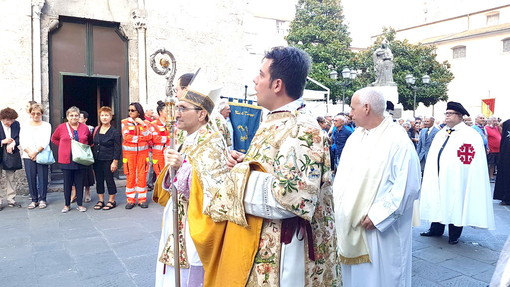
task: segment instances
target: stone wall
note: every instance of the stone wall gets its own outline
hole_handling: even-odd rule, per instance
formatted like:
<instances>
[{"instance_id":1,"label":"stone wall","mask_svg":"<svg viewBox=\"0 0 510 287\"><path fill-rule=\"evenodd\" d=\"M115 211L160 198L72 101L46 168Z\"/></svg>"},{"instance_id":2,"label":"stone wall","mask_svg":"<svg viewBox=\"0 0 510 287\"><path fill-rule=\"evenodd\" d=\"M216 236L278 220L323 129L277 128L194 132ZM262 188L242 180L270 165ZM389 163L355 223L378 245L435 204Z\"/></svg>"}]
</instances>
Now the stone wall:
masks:
<instances>
[{"instance_id":1,"label":"stone wall","mask_svg":"<svg viewBox=\"0 0 510 287\"><path fill-rule=\"evenodd\" d=\"M31 36L31 1L3 0L0 3L0 19L1 23L0 36L2 43L0 47L0 108L10 107L14 109L21 115L25 116L23 111L25 103L32 98L32 51L31 47L32 43Z\"/></svg>"},{"instance_id":2,"label":"stone wall","mask_svg":"<svg viewBox=\"0 0 510 287\"><path fill-rule=\"evenodd\" d=\"M49 99L49 83L48 32L58 27L58 16L65 16L114 22L120 23L121 28L128 40L129 76L129 101L139 101L148 108L155 109L157 100L165 99L165 78L154 73L150 67L149 56L158 49L165 48L174 54L177 64L176 78L183 73L193 72L200 68L207 74L210 81L223 86L222 96L233 97L242 97L244 93L244 85L249 83L257 73L262 51L253 51L254 43L248 43L254 39L253 35L255 31L261 35L274 35L274 31L266 31L267 27L249 25L247 19L254 16L248 11L248 7L257 1L215 0L177 0L173 1L147 0L141 1L129 0L0 0L0 37L2 41L0 48L0 109L8 106L18 110L20 123L26 121L28 117L24 110L27 102L33 99L45 105L47 110L42 120L48 121ZM41 98L34 98L32 90L39 87L33 87L32 70L32 35L38 31L32 31L32 5L44 2L40 16L41 32ZM145 59L145 70L140 74L138 52L139 43L137 26L144 30L146 54ZM16 172L16 184L20 193L28 192L23 169ZM139 75L147 79L147 99L139 98ZM139 2L144 3L145 7L139 7Z\"/></svg>"}]
</instances>

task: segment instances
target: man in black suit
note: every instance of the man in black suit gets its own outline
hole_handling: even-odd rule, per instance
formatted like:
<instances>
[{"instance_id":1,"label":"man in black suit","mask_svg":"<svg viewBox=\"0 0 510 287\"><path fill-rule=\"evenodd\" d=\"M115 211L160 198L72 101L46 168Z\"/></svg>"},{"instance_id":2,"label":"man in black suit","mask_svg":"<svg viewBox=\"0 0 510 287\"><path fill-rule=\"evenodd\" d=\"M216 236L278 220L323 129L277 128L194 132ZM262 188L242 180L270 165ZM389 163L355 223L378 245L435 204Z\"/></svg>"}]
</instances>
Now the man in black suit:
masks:
<instances>
[{"instance_id":1,"label":"man in black suit","mask_svg":"<svg viewBox=\"0 0 510 287\"><path fill-rule=\"evenodd\" d=\"M424 170L427 155L432 142L436 134L439 130L434 124L435 119L432 117L424 117L423 123L425 127L420 131L418 144L417 145L417 152L420 160L422 175Z\"/></svg>"}]
</instances>

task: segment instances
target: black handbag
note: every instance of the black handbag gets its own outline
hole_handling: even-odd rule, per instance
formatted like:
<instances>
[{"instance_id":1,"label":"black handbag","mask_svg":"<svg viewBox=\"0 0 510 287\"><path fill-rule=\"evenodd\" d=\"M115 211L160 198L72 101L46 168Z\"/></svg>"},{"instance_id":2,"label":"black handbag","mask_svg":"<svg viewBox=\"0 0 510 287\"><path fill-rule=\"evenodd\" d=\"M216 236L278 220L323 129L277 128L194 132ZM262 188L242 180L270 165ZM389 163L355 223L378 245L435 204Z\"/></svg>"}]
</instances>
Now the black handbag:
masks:
<instances>
[{"instance_id":1,"label":"black handbag","mask_svg":"<svg viewBox=\"0 0 510 287\"><path fill-rule=\"evenodd\" d=\"M4 145L3 154L2 165L2 169L5 170L17 170L22 169L22 162L20 152L18 148L16 146L13 150L13 153L8 153L6 149L7 145Z\"/></svg>"}]
</instances>

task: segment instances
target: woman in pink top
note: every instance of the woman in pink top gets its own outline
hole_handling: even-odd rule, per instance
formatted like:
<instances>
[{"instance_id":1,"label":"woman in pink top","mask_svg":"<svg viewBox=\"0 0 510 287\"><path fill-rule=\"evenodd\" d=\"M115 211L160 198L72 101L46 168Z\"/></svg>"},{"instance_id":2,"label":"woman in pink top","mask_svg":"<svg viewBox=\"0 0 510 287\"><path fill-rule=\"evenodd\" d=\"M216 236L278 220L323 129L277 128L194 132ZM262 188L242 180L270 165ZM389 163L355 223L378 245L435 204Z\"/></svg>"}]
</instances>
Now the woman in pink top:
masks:
<instances>
[{"instance_id":1,"label":"woman in pink top","mask_svg":"<svg viewBox=\"0 0 510 287\"><path fill-rule=\"evenodd\" d=\"M497 169L496 165L497 165L500 149L501 135L501 129L498 122L496 117L490 117L488 121L488 125L485 126L485 130L487 134L489 151L488 158L489 173L490 181L493 182L495 181L495 174Z\"/></svg>"}]
</instances>

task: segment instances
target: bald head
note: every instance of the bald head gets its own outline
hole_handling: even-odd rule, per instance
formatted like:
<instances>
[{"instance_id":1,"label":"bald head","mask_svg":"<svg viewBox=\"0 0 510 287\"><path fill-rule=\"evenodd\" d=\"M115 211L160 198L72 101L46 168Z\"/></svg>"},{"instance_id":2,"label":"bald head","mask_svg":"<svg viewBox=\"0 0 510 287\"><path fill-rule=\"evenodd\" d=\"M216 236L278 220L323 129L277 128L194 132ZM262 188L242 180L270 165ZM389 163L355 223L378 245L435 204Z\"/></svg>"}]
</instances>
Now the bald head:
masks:
<instances>
[{"instance_id":1,"label":"bald head","mask_svg":"<svg viewBox=\"0 0 510 287\"><path fill-rule=\"evenodd\" d=\"M358 93L361 104L367 104L371 107L371 111L376 114L382 116L386 108L386 102L382 94L377 90L373 88L368 87L359 90L354 93L356 95Z\"/></svg>"},{"instance_id":2,"label":"bald head","mask_svg":"<svg viewBox=\"0 0 510 287\"><path fill-rule=\"evenodd\" d=\"M355 92L352 98L351 103L351 111L350 116L357 126L360 126L369 129L377 127L384 119L384 113L386 106L386 102L382 94L377 90L371 87L367 87L359 90Z\"/></svg>"}]
</instances>

